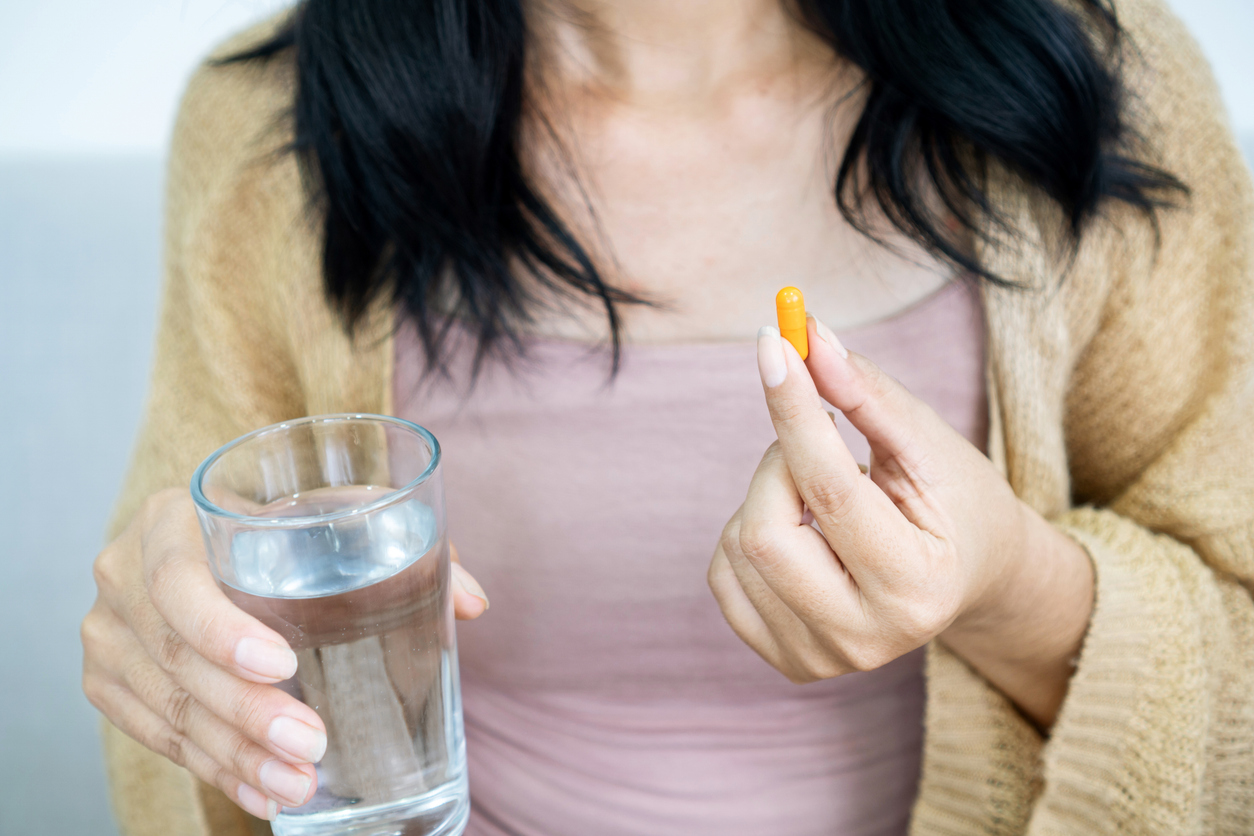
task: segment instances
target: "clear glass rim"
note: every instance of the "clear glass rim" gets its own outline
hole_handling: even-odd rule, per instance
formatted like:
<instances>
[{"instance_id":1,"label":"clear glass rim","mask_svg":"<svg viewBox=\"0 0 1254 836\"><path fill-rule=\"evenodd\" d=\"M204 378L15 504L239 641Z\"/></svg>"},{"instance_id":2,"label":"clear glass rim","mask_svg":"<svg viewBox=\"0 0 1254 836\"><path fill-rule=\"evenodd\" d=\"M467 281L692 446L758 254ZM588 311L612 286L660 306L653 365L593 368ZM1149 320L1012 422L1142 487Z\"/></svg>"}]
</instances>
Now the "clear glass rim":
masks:
<instances>
[{"instance_id":1,"label":"clear glass rim","mask_svg":"<svg viewBox=\"0 0 1254 836\"><path fill-rule=\"evenodd\" d=\"M408 421L390 416L366 413L338 413L325 415L310 416L272 424L249 432L220 447L206 458L196 469L191 480L191 494L198 509L210 515L240 522L253 526L279 528L297 528L373 512L408 499L437 469L442 455L440 446L434 435L424 427ZM203 493L202 483L206 473L222 456L251 441L269 434L290 430L300 426L325 423L346 423L352 421L363 421L396 426L415 433L427 443L432 453L430 461L419 475L405 486L395 489L364 505L318 515L287 517L260 517L241 514L224 509L209 500Z\"/></svg>"}]
</instances>

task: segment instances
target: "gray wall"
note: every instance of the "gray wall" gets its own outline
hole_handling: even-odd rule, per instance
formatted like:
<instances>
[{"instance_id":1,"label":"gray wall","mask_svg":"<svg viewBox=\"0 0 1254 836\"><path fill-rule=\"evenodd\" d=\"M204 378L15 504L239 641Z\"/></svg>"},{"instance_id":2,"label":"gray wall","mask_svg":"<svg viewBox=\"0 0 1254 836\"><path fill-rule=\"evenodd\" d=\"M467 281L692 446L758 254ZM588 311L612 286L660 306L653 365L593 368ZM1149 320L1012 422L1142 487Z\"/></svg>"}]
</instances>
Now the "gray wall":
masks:
<instances>
[{"instance_id":1,"label":"gray wall","mask_svg":"<svg viewBox=\"0 0 1254 836\"><path fill-rule=\"evenodd\" d=\"M161 164L155 158L0 162L0 451L0 530L9 532L0 546L0 635L10 636L0 650L0 835L105 836L114 832L107 807L94 711L79 691L78 624L94 598L89 565L99 547L112 500L118 488L144 396L157 292Z\"/></svg>"}]
</instances>

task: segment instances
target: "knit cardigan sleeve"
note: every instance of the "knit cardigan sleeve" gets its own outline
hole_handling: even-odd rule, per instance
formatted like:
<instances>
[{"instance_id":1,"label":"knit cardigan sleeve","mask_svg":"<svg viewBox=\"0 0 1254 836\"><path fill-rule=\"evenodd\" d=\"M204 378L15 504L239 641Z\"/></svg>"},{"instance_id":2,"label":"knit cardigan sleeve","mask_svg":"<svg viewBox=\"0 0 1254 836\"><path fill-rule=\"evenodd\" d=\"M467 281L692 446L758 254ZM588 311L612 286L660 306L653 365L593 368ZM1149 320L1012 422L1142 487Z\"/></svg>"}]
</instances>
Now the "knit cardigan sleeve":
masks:
<instances>
[{"instance_id":1,"label":"knit cardigan sleeve","mask_svg":"<svg viewBox=\"0 0 1254 836\"><path fill-rule=\"evenodd\" d=\"M271 272L248 243L257 239L256 222L264 221L267 185L274 173L261 170L251 177L235 176L241 166L231 158L241 149L216 141L232 119L232 106L220 100L221 84L204 70L191 80L175 130L167 170L163 289L148 400L130 470L114 516L111 538L131 517L144 498L161 488L186 484L194 467L218 446L251 429L302 414L303 400L282 327L275 282L257 280Z\"/></svg>"},{"instance_id":2,"label":"knit cardigan sleeve","mask_svg":"<svg viewBox=\"0 0 1254 836\"><path fill-rule=\"evenodd\" d=\"M1159 77L1140 80L1141 94L1157 111L1164 165L1175 168L1192 192L1179 209L1165 212L1158 240L1146 248L1150 259L1128 259L1126 272L1116 269L1101 328L1080 357L1068 392L1066 424L1074 496L1085 504L1055 521L1088 550L1096 569L1096 607L1067 701L1044 755L1044 790L1031 819L1030 833L1254 834L1254 467L1254 191L1249 170L1232 135L1209 67L1191 36L1171 13L1156 2L1129 15L1141 36L1143 58ZM1188 116L1168 104L1178 96L1190 107Z\"/></svg>"},{"instance_id":3,"label":"knit cardigan sleeve","mask_svg":"<svg viewBox=\"0 0 1254 836\"><path fill-rule=\"evenodd\" d=\"M261 266L246 242L254 239L248 232L266 201L264 179L237 177L239 143L221 141L244 117L212 70L201 70L190 81L175 128L167 170L163 289L148 401L130 467L110 525L109 538L117 537L148 495L165 488L186 486L197 463L219 446L250 429L304 413L302 400L281 331L274 327L279 302L270 283L256 281ZM103 720L102 737L115 814L122 836L205 836L210 833L238 836L269 831L186 771L149 750Z\"/></svg>"},{"instance_id":4,"label":"knit cardigan sleeve","mask_svg":"<svg viewBox=\"0 0 1254 836\"><path fill-rule=\"evenodd\" d=\"M264 40L286 21L283 13L242 32L222 44L189 81L174 129L167 172L164 242L164 284L148 401L132 464L117 507L110 534L114 536L148 495L167 486L186 486L196 465L217 447L250 430L294 417L332 412L384 412L390 407L391 311L386 299L376 300L353 335L347 333L337 312L327 304L322 283L320 231L315 213L310 211L295 155L284 152L291 139L289 117L294 91L294 71L290 60L219 65L213 59L232 55Z\"/></svg>"},{"instance_id":5,"label":"knit cardigan sleeve","mask_svg":"<svg viewBox=\"0 0 1254 836\"><path fill-rule=\"evenodd\" d=\"M290 155L276 155L286 138L275 118L289 107L292 88L285 63L204 67L191 78L175 126L167 172L163 292L148 401L132 461L109 530L111 540L128 523L147 496L166 487L186 488L196 465L219 446L252 429L302 415L331 412L384 412L388 409L391 341L378 333L363 334L354 345L322 298L316 234L306 215L299 173ZM123 836L246 836L269 833L269 825L246 814L219 792L104 721L102 734L115 814ZM244 33L223 46L218 54L228 54L264 36L278 20Z\"/></svg>"},{"instance_id":6,"label":"knit cardigan sleeve","mask_svg":"<svg viewBox=\"0 0 1254 836\"><path fill-rule=\"evenodd\" d=\"M1254 834L1254 412L1254 191L1204 59L1183 26L1156 0L1120 3L1140 69L1133 72L1145 134L1163 161L1192 191L1178 208L1162 211L1158 231L1127 214L1103 224L1073 264L1080 291L1060 291L1055 307L1073 309L1043 327L1026 316L1006 327L1035 333L1043 351L1076 340L1071 372L1059 401L1067 466L1061 510L1039 490L1030 500L1087 550L1095 570L1095 603L1086 637L1058 720L1045 740L992 688L941 646L930 653L928 739L922 790L913 823L914 834ZM1048 445L1017 444L1007 468L1015 489L1048 483L1032 453ZM1016 404L1002 403L1001 413L1012 416Z\"/></svg>"}]
</instances>

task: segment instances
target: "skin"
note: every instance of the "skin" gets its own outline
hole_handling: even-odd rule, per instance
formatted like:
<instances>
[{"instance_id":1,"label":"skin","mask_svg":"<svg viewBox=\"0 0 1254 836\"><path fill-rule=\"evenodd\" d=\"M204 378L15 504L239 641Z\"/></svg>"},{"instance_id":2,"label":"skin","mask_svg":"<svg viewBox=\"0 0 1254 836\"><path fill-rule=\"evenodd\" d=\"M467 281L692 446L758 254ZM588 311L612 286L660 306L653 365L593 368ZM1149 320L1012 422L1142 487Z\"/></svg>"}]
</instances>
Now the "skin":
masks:
<instances>
[{"instance_id":1,"label":"skin","mask_svg":"<svg viewBox=\"0 0 1254 836\"><path fill-rule=\"evenodd\" d=\"M844 329L888 317L934 292L952 277L913 245L890 234L891 251L869 242L840 218L830 193L835 163L858 114L858 74L786 14L776 0L537 0L527 9L536 36L522 155L531 175L588 246L607 279L661 304L624 309L626 341L641 344L742 340L760 325L779 286L797 284L832 328ZM787 370L765 393L781 441L767 451L744 504L729 523L710 568L710 585L732 628L771 664L798 682L876 667L938 636L1046 728L1058 710L1091 608L1093 571L1081 549L1022 505L983 456L865 359L822 348L814 333L808 365L768 334L761 367ZM229 603L212 581L190 498L184 488L156 493L93 564L99 596L82 624L85 693L123 731L218 787L253 815L268 819L312 796L326 732L315 712L271 685L292 675L296 660L279 636ZM536 334L601 341L606 336L602 311L568 305L533 323ZM818 392L847 414L876 450L869 479L860 475L818 401ZM454 604L458 619L478 617L488 600L468 572L455 567ZM801 524L804 501L824 534Z\"/></svg>"},{"instance_id":2,"label":"skin","mask_svg":"<svg viewBox=\"0 0 1254 836\"><path fill-rule=\"evenodd\" d=\"M952 275L907 240L892 235L895 253L876 245L850 227L837 211L831 190L840 153L862 107L855 90L862 77L781 10L779 0L644 0L548 2L534 13L537 42L533 107L546 119L556 139L536 127L529 135L527 162L539 183L593 253L606 279L660 303L659 307L624 307L626 339L638 344L744 341L753 337L781 285L804 287L808 302L840 330L888 317L940 288ZM606 337L603 311L593 306L542 319L534 329L545 336L598 341Z\"/></svg>"},{"instance_id":3,"label":"skin","mask_svg":"<svg viewBox=\"0 0 1254 836\"><path fill-rule=\"evenodd\" d=\"M807 682L879 667L938 637L995 685L1044 730L1051 726L1063 699L1087 625L1093 597L1093 569L1085 551L1018 499L988 459L933 411L865 357L846 352L829 330L809 317L810 353L806 361L772 328L764 328L758 339L759 368L778 441L769 447L750 484L746 501L727 524L710 565L709 583L730 625L745 642L794 682ZM867 476L861 472L824 409L820 396L842 412L871 445L872 461Z\"/></svg>"},{"instance_id":4,"label":"skin","mask_svg":"<svg viewBox=\"0 0 1254 836\"><path fill-rule=\"evenodd\" d=\"M233 605L218 588L210 573L191 497L186 489L168 489L151 496L121 535L101 552L93 565L98 595L81 628L84 656L83 688L90 701L122 731L222 790L253 815L272 820L282 807L303 804L317 788L314 767L326 749L326 728L314 710L271 685L295 674L296 658L279 635ZM487 598L472 577L455 562L453 593L455 615L460 619L476 618L488 608Z\"/></svg>"}]
</instances>

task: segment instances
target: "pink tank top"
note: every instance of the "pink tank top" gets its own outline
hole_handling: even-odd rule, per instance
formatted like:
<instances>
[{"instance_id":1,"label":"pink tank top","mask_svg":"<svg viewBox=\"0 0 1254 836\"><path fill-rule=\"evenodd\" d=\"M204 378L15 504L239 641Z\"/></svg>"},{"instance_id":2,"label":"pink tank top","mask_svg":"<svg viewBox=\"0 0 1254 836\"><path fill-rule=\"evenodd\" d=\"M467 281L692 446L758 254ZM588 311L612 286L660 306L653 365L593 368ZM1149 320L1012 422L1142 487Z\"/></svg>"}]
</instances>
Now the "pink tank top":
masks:
<instances>
[{"instance_id":1,"label":"pink tank top","mask_svg":"<svg viewBox=\"0 0 1254 836\"><path fill-rule=\"evenodd\" d=\"M491 597L491 611L458 629L472 804L468 836L864 836L905 833L919 774L924 700L921 649L876 671L794 686L741 642L728 627L706 585L706 570L723 525L744 499L750 477L774 434L763 399L752 342L628 348L618 378L608 383L606 356L577 343L532 339L529 366L513 374L490 366L467 393L468 350L455 354L452 382L421 378L421 350L411 326L403 325L396 343L396 414L429 428L442 443L451 539ZM873 359L981 448L986 438L982 319L978 302L965 284L955 283L889 320L840 334L848 347ZM866 442L840 418L841 433L859 461L867 461Z\"/></svg>"}]
</instances>

